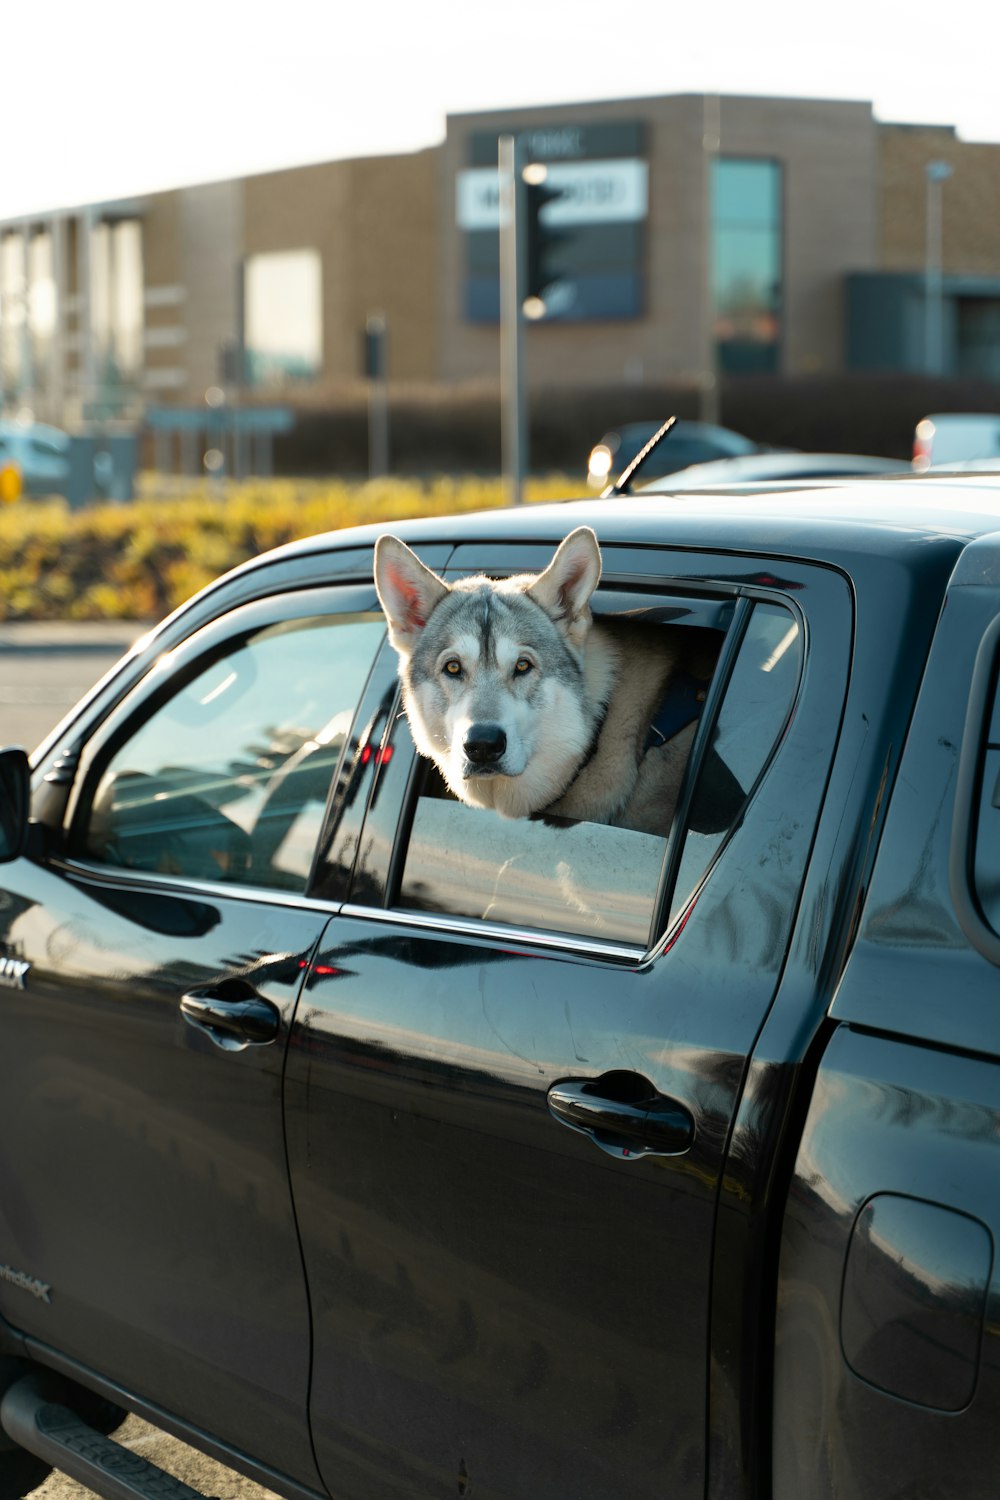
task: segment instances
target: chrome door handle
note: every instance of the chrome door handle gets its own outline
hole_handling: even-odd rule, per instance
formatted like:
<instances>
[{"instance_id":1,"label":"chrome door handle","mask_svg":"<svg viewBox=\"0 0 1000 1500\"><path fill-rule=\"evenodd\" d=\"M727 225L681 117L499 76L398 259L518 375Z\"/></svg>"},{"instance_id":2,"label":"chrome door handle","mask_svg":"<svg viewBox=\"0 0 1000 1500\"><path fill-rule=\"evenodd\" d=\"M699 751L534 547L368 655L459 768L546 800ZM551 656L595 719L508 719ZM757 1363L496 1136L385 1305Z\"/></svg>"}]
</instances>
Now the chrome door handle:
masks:
<instances>
[{"instance_id":1,"label":"chrome door handle","mask_svg":"<svg viewBox=\"0 0 1000 1500\"><path fill-rule=\"evenodd\" d=\"M225 1050L240 1050L249 1045L264 1045L274 1041L280 1032L281 1014L277 1007L248 987L246 993L234 996L230 985L225 992L211 987L183 995L180 1002L181 1013L188 1023L206 1031L213 1041Z\"/></svg>"},{"instance_id":2,"label":"chrome door handle","mask_svg":"<svg viewBox=\"0 0 1000 1500\"><path fill-rule=\"evenodd\" d=\"M681 1155L689 1149L694 1139L694 1121L689 1111L677 1101L659 1093L651 1082L638 1073L616 1070L592 1079L565 1080L552 1086L547 1093L549 1109L557 1120L590 1136L601 1149L619 1158L637 1158L650 1155Z\"/></svg>"}]
</instances>

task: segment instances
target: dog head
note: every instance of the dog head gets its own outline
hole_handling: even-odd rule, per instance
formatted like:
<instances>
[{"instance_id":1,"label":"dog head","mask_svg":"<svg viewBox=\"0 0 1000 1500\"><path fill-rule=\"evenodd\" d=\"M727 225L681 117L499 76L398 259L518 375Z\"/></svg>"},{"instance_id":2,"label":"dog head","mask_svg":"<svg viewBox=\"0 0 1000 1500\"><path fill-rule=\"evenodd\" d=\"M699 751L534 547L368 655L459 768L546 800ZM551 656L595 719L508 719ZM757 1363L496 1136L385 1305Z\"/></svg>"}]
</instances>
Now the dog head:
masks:
<instances>
[{"instance_id":1,"label":"dog head","mask_svg":"<svg viewBox=\"0 0 1000 1500\"><path fill-rule=\"evenodd\" d=\"M404 706L417 749L436 763L453 794L472 806L491 808L511 818L543 810L561 794L585 756L595 732L597 711L588 694L584 674L584 651L591 622L589 603L602 571L595 533L583 526L565 538L543 573L497 580L479 576L449 585L424 565L406 545L393 536L381 536L375 548L375 583L399 660Z\"/></svg>"}]
</instances>

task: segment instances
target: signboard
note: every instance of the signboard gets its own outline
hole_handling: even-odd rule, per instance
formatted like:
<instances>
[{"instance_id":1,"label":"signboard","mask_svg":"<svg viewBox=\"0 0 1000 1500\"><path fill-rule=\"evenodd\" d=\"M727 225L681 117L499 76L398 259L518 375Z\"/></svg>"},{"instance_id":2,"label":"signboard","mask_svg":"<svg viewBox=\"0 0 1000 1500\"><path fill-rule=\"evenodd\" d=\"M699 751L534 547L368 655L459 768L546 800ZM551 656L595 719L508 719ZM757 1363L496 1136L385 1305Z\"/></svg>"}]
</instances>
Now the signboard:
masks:
<instances>
[{"instance_id":1,"label":"signboard","mask_svg":"<svg viewBox=\"0 0 1000 1500\"><path fill-rule=\"evenodd\" d=\"M563 194L560 198L543 208L541 219L554 228L592 224L635 222L646 219L648 211L648 163L638 160L602 161L549 164L545 185ZM456 214L459 227L465 231L498 230L500 221L499 176L496 168L469 168L458 174L456 185Z\"/></svg>"},{"instance_id":2,"label":"signboard","mask_svg":"<svg viewBox=\"0 0 1000 1500\"><path fill-rule=\"evenodd\" d=\"M154 430L169 431L200 430L218 430L260 433L281 433L290 431L295 424L295 414L291 408L271 407L211 407L207 406L192 408L147 408L144 418L146 426Z\"/></svg>"},{"instance_id":3,"label":"signboard","mask_svg":"<svg viewBox=\"0 0 1000 1500\"><path fill-rule=\"evenodd\" d=\"M644 156L645 130L643 122L627 121L588 125L568 124L519 132L528 160L542 162L549 168L545 185L561 195L542 209L539 223L559 237L560 279L556 295L546 298L547 320L631 319L643 312L645 225L648 216L649 168ZM491 323L499 320L499 179L497 167L497 132L476 132L470 139L470 165L456 175L456 222L466 241L465 314L470 322Z\"/></svg>"}]
</instances>

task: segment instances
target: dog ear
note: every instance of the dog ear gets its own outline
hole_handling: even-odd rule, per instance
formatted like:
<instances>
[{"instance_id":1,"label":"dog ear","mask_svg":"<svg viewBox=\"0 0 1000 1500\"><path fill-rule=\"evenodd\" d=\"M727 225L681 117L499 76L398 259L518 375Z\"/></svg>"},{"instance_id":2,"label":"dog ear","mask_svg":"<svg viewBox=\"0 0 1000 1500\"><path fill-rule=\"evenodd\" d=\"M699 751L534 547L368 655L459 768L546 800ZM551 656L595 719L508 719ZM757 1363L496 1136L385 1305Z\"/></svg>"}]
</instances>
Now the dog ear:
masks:
<instances>
[{"instance_id":1,"label":"dog ear","mask_svg":"<svg viewBox=\"0 0 1000 1500\"><path fill-rule=\"evenodd\" d=\"M399 539L390 535L383 535L376 542L374 556L374 577L377 594L388 620L390 639L395 649L402 654L410 654L433 609L449 591L448 586L419 560L413 551Z\"/></svg>"},{"instance_id":2,"label":"dog ear","mask_svg":"<svg viewBox=\"0 0 1000 1500\"><path fill-rule=\"evenodd\" d=\"M563 630L572 643L580 646L590 623L589 602L601 576L601 554L595 533L584 525L574 531L561 543L548 567L539 575L526 591Z\"/></svg>"}]
</instances>

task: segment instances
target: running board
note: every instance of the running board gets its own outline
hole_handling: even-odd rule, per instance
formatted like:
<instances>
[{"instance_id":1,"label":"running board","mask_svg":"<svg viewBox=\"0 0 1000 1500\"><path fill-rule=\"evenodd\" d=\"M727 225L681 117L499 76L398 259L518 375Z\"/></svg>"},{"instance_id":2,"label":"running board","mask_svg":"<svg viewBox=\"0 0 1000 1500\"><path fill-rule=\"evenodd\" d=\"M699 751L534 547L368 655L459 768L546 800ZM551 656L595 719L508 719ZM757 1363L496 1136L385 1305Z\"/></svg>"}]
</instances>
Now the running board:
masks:
<instances>
[{"instance_id":1,"label":"running board","mask_svg":"<svg viewBox=\"0 0 1000 1500\"><path fill-rule=\"evenodd\" d=\"M36 1376L27 1374L7 1391L0 1405L0 1425L17 1444L107 1500L205 1500L200 1493L87 1424L66 1406L48 1399Z\"/></svg>"}]
</instances>

